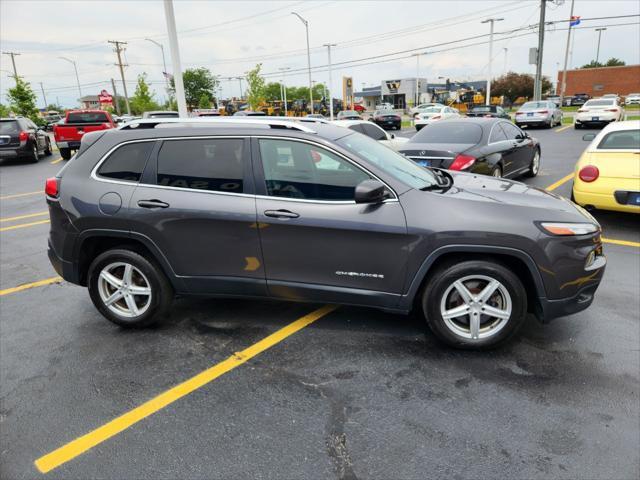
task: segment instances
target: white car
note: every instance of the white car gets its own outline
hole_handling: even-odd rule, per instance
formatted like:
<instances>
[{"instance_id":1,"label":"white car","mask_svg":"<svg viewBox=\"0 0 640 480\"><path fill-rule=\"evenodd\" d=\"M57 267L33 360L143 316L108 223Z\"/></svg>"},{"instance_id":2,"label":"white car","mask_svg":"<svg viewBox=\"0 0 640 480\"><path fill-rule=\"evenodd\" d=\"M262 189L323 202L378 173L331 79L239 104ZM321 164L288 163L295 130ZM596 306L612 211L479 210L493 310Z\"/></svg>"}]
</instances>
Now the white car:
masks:
<instances>
[{"instance_id":1,"label":"white car","mask_svg":"<svg viewBox=\"0 0 640 480\"><path fill-rule=\"evenodd\" d=\"M634 105L632 104L640 105L640 93L631 93L626 96L625 101L625 105Z\"/></svg>"},{"instance_id":2,"label":"white car","mask_svg":"<svg viewBox=\"0 0 640 480\"><path fill-rule=\"evenodd\" d=\"M589 100L579 108L574 118L574 128L579 129L585 126L603 126L612 122L623 120L625 113L623 108L615 98L600 98Z\"/></svg>"},{"instance_id":3,"label":"white car","mask_svg":"<svg viewBox=\"0 0 640 480\"><path fill-rule=\"evenodd\" d=\"M363 120L336 120L331 123L363 134L397 151L410 139L403 137L397 137L393 134L391 134L372 122Z\"/></svg>"},{"instance_id":4,"label":"white car","mask_svg":"<svg viewBox=\"0 0 640 480\"><path fill-rule=\"evenodd\" d=\"M439 103L424 103L422 104L417 105L419 106L414 107L409 110L411 117L415 118L417 114L422 113L427 109L436 106L445 106Z\"/></svg>"},{"instance_id":5,"label":"white car","mask_svg":"<svg viewBox=\"0 0 640 480\"><path fill-rule=\"evenodd\" d=\"M417 132L425 126L438 121L450 118L456 118L460 117L458 110L451 107L443 106L432 106L417 114L414 121L414 125Z\"/></svg>"},{"instance_id":6,"label":"white car","mask_svg":"<svg viewBox=\"0 0 640 480\"><path fill-rule=\"evenodd\" d=\"M388 103L382 103L375 106L375 110L394 110L394 108L392 104Z\"/></svg>"}]
</instances>

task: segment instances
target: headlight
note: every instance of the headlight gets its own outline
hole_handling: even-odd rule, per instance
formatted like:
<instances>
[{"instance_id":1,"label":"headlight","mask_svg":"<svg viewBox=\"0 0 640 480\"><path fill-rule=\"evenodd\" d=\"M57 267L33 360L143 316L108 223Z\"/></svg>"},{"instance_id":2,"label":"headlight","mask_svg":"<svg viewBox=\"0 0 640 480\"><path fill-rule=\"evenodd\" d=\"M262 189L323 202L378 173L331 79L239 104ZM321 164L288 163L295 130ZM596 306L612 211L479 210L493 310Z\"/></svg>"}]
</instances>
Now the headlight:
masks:
<instances>
[{"instance_id":1,"label":"headlight","mask_svg":"<svg viewBox=\"0 0 640 480\"><path fill-rule=\"evenodd\" d=\"M591 223L559 223L541 222L540 225L545 232L552 235L561 236L584 235L594 233L599 231L599 226Z\"/></svg>"}]
</instances>

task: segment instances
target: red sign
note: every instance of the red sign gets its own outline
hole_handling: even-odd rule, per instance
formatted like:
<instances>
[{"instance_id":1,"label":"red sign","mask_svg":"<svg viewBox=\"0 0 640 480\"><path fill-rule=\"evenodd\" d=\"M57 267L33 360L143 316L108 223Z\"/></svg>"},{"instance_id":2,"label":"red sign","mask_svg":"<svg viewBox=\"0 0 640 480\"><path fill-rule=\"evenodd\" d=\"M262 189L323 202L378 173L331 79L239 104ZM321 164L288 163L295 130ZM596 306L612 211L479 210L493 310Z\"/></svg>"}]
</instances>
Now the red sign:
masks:
<instances>
[{"instance_id":1,"label":"red sign","mask_svg":"<svg viewBox=\"0 0 640 480\"><path fill-rule=\"evenodd\" d=\"M112 104L113 102L113 97L106 90L102 90L98 96L99 102L102 103Z\"/></svg>"}]
</instances>

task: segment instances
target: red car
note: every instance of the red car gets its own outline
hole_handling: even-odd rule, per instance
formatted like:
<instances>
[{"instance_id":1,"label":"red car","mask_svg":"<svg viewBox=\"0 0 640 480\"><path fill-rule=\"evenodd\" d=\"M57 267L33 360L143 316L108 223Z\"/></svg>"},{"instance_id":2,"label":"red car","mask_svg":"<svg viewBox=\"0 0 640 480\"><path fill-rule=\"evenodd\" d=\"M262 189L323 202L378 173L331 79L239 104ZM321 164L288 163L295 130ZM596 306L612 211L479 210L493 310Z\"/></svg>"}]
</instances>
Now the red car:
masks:
<instances>
[{"instance_id":1,"label":"red car","mask_svg":"<svg viewBox=\"0 0 640 480\"><path fill-rule=\"evenodd\" d=\"M362 105L358 104L354 104L353 106L353 110L357 111L357 112L361 113L365 111L366 111L366 107L365 107Z\"/></svg>"},{"instance_id":2,"label":"red car","mask_svg":"<svg viewBox=\"0 0 640 480\"><path fill-rule=\"evenodd\" d=\"M109 129L117 127L114 121L108 112L100 110L72 110L67 112L64 123L54 125L53 131L55 140L60 152L61 157L66 160L71 158L72 152L79 149L82 137L86 133L94 131Z\"/></svg>"}]
</instances>

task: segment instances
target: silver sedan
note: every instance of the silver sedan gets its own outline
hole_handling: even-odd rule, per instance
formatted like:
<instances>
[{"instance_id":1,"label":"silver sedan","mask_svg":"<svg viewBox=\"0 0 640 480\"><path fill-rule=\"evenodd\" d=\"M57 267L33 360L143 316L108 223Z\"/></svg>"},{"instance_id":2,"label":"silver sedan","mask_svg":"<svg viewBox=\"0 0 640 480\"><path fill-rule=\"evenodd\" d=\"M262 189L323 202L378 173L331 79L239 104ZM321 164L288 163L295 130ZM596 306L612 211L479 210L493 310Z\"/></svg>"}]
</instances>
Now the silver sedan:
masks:
<instances>
[{"instance_id":1,"label":"silver sedan","mask_svg":"<svg viewBox=\"0 0 640 480\"><path fill-rule=\"evenodd\" d=\"M515 114L515 122L519 127L528 126L545 126L549 128L562 123L562 111L554 101L533 101L524 103Z\"/></svg>"}]
</instances>

